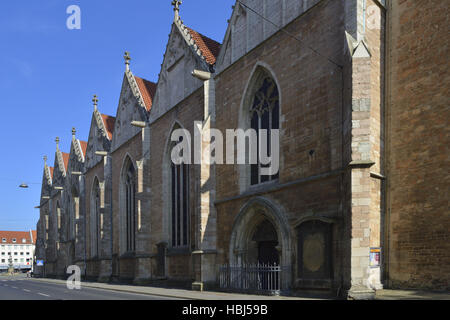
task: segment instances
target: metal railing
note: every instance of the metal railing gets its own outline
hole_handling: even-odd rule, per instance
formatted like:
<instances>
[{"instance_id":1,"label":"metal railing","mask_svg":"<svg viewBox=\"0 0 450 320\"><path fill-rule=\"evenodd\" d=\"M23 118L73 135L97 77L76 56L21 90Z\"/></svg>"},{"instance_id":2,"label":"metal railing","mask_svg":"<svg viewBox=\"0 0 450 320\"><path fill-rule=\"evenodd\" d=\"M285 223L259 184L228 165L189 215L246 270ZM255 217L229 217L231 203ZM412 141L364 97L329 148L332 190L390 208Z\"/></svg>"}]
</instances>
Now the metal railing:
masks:
<instances>
[{"instance_id":1,"label":"metal railing","mask_svg":"<svg viewBox=\"0 0 450 320\"><path fill-rule=\"evenodd\" d=\"M248 264L233 266L226 264L219 267L219 284L221 289L235 291L257 293L262 294L279 295L281 290L282 271L284 268L278 265L258 264Z\"/></svg>"}]
</instances>

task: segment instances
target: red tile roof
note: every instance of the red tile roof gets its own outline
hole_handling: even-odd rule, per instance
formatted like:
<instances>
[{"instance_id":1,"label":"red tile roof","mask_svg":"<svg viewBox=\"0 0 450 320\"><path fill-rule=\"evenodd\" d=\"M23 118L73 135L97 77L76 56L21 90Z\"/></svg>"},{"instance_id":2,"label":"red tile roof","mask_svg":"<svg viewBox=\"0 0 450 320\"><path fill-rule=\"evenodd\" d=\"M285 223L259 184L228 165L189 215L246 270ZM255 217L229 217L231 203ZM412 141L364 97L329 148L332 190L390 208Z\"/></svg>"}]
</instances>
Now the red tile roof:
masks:
<instances>
[{"instance_id":1,"label":"red tile roof","mask_svg":"<svg viewBox=\"0 0 450 320\"><path fill-rule=\"evenodd\" d=\"M49 167L50 171L51 178L53 178L54 168L53 167Z\"/></svg>"},{"instance_id":2,"label":"red tile roof","mask_svg":"<svg viewBox=\"0 0 450 320\"><path fill-rule=\"evenodd\" d=\"M103 121L104 124L107 131L108 137L111 141L114 130L115 118L116 117L108 116L110 115L101 114Z\"/></svg>"},{"instance_id":3,"label":"red tile roof","mask_svg":"<svg viewBox=\"0 0 450 320\"><path fill-rule=\"evenodd\" d=\"M0 231L0 243L3 244L35 244L36 235L36 231L34 230L32 231L33 235L32 239L29 231ZM23 242L23 239L27 240L25 241L27 242ZM13 240L14 239L17 241L13 242ZM5 239L5 242L2 241Z\"/></svg>"},{"instance_id":4,"label":"red tile roof","mask_svg":"<svg viewBox=\"0 0 450 320\"><path fill-rule=\"evenodd\" d=\"M157 84L139 77L135 76L135 79L138 85L140 91L145 103L147 111L150 111L156 91Z\"/></svg>"},{"instance_id":5,"label":"red tile roof","mask_svg":"<svg viewBox=\"0 0 450 320\"><path fill-rule=\"evenodd\" d=\"M36 243L37 235L37 231L35 230L30 231L32 232L32 240L35 245Z\"/></svg>"},{"instance_id":6,"label":"red tile roof","mask_svg":"<svg viewBox=\"0 0 450 320\"><path fill-rule=\"evenodd\" d=\"M87 147L87 143L88 142L84 141L79 140L83 155L84 157L86 154Z\"/></svg>"},{"instance_id":7,"label":"red tile roof","mask_svg":"<svg viewBox=\"0 0 450 320\"><path fill-rule=\"evenodd\" d=\"M70 159L70 154L62 152L61 151L62 155L65 168L66 172L68 168L69 157Z\"/></svg>"},{"instance_id":8,"label":"red tile roof","mask_svg":"<svg viewBox=\"0 0 450 320\"><path fill-rule=\"evenodd\" d=\"M200 49L207 62L211 65L214 65L219 54L221 46L221 44L203 35L188 27L186 27L195 42Z\"/></svg>"}]
</instances>

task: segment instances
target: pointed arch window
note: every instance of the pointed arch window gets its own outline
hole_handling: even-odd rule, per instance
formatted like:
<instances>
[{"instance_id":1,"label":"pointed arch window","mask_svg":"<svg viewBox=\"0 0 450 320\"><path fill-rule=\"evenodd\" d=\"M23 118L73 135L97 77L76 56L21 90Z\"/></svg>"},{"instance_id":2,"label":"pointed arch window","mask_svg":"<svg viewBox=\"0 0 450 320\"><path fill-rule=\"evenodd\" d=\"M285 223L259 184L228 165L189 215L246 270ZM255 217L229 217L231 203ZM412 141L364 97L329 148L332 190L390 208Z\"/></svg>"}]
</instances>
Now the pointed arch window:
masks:
<instances>
[{"instance_id":1,"label":"pointed arch window","mask_svg":"<svg viewBox=\"0 0 450 320\"><path fill-rule=\"evenodd\" d=\"M171 241L171 247L187 247L189 242L189 198L189 169L188 165L184 163L178 164L174 164L170 158L170 197ZM170 153L176 144L171 143ZM179 143L183 141L183 137L180 137Z\"/></svg>"},{"instance_id":2,"label":"pointed arch window","mask_svg":"<svg viewBox=\"0 0 450 320\"><path fill-rule=\"evenodd\" d=\"M279 93L278 88L274 80L269 75L264 75L256 87L257 89L253 96L251 106L249 109L250 127L257 132L258 146L258 155L259 153L259 142L262 137L260 137L259 130L266 130L267 134L267 141L263 141L260 143L266 143L268 154L272 154L272 149L276 146L272 146L270 138L271 130L279 129ZM251 185L256 185L273 180L278 179L279 173L272 175L261 175L261 168L269 166L262 165L258 160L258 164L251 164L250 175Z\"/></svg>"},{"instance_id":3,"label":"pointed arch window","mask_svg":"<svg viewBox=\"0 0 450 320\"><path fill-rule=\"evenodd\" d=\"M48 213L44 213L45 219L45 240L48 241L49 239L49 217Z\"/></svg>"},{"instance_id":4,"label":"pointed arch window","mask_svg":"<svg viewBox=\"0 0 450 320\"><path fill-rule=\"evenodd\" d=\"M56 206L57 220L57 225L58 235L60 234L61 230L61 208L59 203L58 201Z\"/></svg>"},{"instance_id":5,"label":"pointed arch window","mask_svg":"<svg viewBox=\"0 0 450 320\"><path fill-rule=\"evenodd\" d=\"M79 218L79 209L80 211L79 204L79 195L78 191L74 188L73 188L71 197L70 198L70 209L71 207L70 213L69 234L69 239L74 240L76 237L76 227L77 221Z\"/></svg>"},{"instance_id":6,"label":"pointed arch window","mask_svg":"<svg viewBox=\"0 0 450 320\"><path fill-rule=\"evenodd\" d=\"M92 229L91 233L92 239L92 256L98 256L99 252L101 237L101 193L100 184L97 177L94 182L93 188L92 193L93 191L92 198L92 213L91 217L92 221L91 226L92 224Z\"/></svg>"},{"instance_id":7,"label":"pointed arch window","mask_svg":"<svg viewBox=\"0 0 450 320\"><path fill-rule=\"evenodd\" d=\"M134 252L135 250L136 221L136 176L135 169L133 165L128 158L125 174L124 186L125 188L125 209L126 237L126 252Z\"/></svg>"}]
</instances>

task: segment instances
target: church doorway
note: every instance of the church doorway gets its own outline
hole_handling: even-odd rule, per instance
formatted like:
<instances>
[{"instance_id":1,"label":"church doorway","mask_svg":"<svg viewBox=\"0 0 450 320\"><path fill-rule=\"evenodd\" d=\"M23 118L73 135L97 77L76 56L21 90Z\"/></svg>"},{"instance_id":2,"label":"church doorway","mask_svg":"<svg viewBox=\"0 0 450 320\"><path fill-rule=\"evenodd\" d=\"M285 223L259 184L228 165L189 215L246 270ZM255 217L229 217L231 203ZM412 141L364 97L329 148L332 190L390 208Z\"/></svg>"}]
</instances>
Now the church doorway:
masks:
<instances>
[{"instance_id":1,"label":"church doorway","mask_svg":"<svg viewBox=\"0 0 450 320\"><path fill-rule=\"evenodd\" d=\"M291 242L293 238L283 208L276 206L271 200L261 197L257 197L248 201L241 209L235 220L232 228L229 251L229 262L220 270L224 280L221 287L243 289L241 283L262 289L270 286L270 291L288 290L291 286L292 276L292 246ZM235 279L230 272L231 269L239 271L242 279ZM252 279L251 283L244 281L246 279Z\"/></svg>"}]
</instances>

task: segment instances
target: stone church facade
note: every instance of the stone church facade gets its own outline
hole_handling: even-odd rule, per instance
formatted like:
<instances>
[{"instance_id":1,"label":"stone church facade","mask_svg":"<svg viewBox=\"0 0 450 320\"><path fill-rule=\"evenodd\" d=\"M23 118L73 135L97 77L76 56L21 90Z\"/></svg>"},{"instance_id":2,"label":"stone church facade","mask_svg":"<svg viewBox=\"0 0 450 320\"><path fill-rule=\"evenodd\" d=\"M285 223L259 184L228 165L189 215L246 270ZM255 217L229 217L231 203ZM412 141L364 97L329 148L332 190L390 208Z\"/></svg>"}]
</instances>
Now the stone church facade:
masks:
<instances>
[{"instance_id":1,"label":"stone church facade","mask_svg":"<svg viewBox=\"0 0 450 320\"><path fill-rule=\"evenodd\" d=\"M44 166L38 231L37 258L45 260L45 265L36 269L42 276L63 277L69 265L77 264L86 278L101 281L118 281L188 287L198 290L218 288L222 265L240 266L258 263L281 266L282 275L279 286L283 292L297 293L306 290L324 290L348 297L368 297L383 286L448 289L449 271L449 221L445 202L448 179L438 179L445 169L447 144L437 139L446 117L432 116L437 108L448 115L448 107L443 101L448 75L442 75L443 84L431 93L426 90L436 71L432 53L423 48L412 57L403 37L414 43L413 33L418 26L405 20L419 17L422 25L433 24L435 28L443 28L447 13L428 2L424 5L436 13L428 16L415 1L339 0L236 1L224 39L221 44L186 26L180 17L180 1L174 1L174 19L157 84L138 77L131 72L129 53L124 56L126 66L116 116L100 114L101 102L95 97L88 142L77 140L74 130L69 154L61 153L58 143L53 167ZM191 138L200 132L205 140L195 152L208 152L207 139L214 131L260 129L279 130L279 172L272 175L262 175L263 164L176 164L170 159L177 142L170 138L177 129L186 129ZM428 151L420 140L409 140L429 126L434 148ZM437 191L424 194L419 191L426 181L433 181ZM434 163L421 167L422 155L428 152L435 154ZM430 76L425 80L412 74L416 65ZM417 218L421 211L429 212L432 222L427 217ZM409 166L408 152L417 161ZM227 147L235 159L239 151ZM413 175L407 167L418 169ZM405 119L416 125L404 125ZM442 52L443 65L448 64Z\"/></svg>"}]
</instances>

